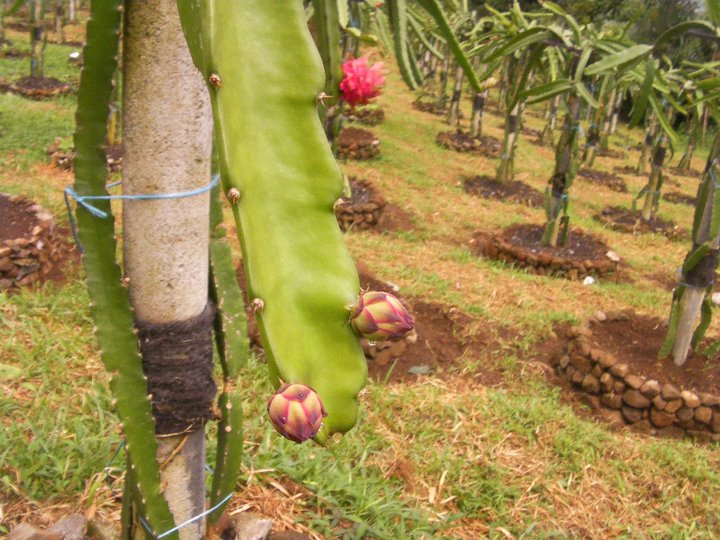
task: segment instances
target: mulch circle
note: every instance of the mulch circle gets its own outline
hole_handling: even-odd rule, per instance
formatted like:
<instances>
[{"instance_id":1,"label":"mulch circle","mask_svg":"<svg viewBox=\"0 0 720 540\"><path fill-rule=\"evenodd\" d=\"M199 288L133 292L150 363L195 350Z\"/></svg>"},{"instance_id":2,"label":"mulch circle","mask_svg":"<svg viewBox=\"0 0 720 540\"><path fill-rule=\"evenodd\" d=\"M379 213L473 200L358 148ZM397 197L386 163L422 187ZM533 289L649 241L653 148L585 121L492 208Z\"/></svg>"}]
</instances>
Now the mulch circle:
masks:
<instances>
[{"instance_id":1,"label":"mulch circle","mask_svg":"<svg viewBox=\"0 0 720 540\"><path fill-rule=\"evenodd\" d=\"M503 261L524 269L531 273L564 278L572 280L581 280L589 276L605 279L618 279L619 257L608 248L606 244L597 238L578 229L571 231L564 245L555 247L541 245L543 226L530 224L518 224L509 227L499 233L489 234L485 232L476 232L471 242L476 253L481 256Z\"/></svg>"},{"instance_id":2,"label":"mulch circle","mask_svg":"<svg viewBox=\"0 0 720 540\"><path fill-rule=\"evenodd\" d=\"M436 143L443 148L454 150L458 152L469 152L478 153L488 157L495 158L500 156L502 148L501 143L498 139L492 136L482 136L478 139L472 137L467 133L459 129L452 131L439 132L436 137Z\"/></svg>"},{"instance_id":3,"label":"mulch circle","mask_svg":"<svg viewBox=\"0 0 720 540\"><path fill-rule=\"evenodd\" d=\"M358 107L360 108L351 109L346 115L347 120L370 126L380 125L385 119L385 113L384 109L377 107L373 108L369 107Z\"/></svg>"},{"instance_id":4,"label":"mulch circle","mask_svg":"<svg viewBox=\"0 0 720 540\"><path fill-rule=\"evenodd\" d=\"M674 167L669 170L676 175L690 178L701 179L703 174L702 172L698 170L693 168L685 170L680 169L676 167Z\"/></svg>"},{"instance_id":5,"label":"mulch circle","mask_svg":"<svg viewBox=\"0 0 720 540\"><path fill-rule=\"evenodd\" d=\"M537 129L524 126L521 129L521 133L526 136L528 137L532 137L536 139L539 139L542 133L542 131L538 129Z\"/></svg>"},{"instance_id":6,"label":"mulch circle","mask_svg":"<svg viewBox=\"0 0 720 540\"><path fill-rule=\"evenodd\" d=\"M662 194L662 199L669 202L677 204L683 204L693 206L695 206L697 200L696 197L684 194L680 192L668 192Z\"/></svg>"},{"instance_id":7,"label":"mulch circle","mask_svg":"<svg viewBox=\"0 0 720 540\"><path fill-rule=\"evenodd\" d=\"M600 213L593 216L593 219L600 222L611 229L626 233L635 234L646 234L651 233L664 235L671 239L683 240L686 235L685 231L678 226L671 220L665 220L657 216L653 219L649 221L643 220L639 212L623 207L610 207L605 209Z\"/></svg>"},{"instance_id":8,"label":"mulch circle","mask_svg":"<svg viewBox=\"0 0 720 540\"><path fill-rule=\"evenodd\" d=\"M351 198L343 197L335 206L335 212L338 223L343 231L351 229L365 230L377 226L387 203L385 199L373 185L367 181L350 176Z\"/></svg>"},{"instance_id":9,"label":"mulch circle","mask_svg":"<svg viewBox=\"0 0 720 540\"><path fill-rule=\"evenodd\" d=\"M420 111L430 113L438 116L442 116L446 115L448 111L447 107L443 106L438 106L437 102L431 102L418 100L414 100L412 104L413 108Z\"/></svg>"},{"instance_id":10,"label":"mulch circle","mask_svg":"<svg viewBox=\"0 0 720 540\"><path fill-rule=\"evenodd\" d=\"M376 342L372 344L363 339L362 343L368 363L369 376L372 380L393 382L414 380L420 375L430 374L437 375L459 361L467 350L481 351L485 354L491 354L501 349L497 338L493 337L489 327L485 325L479 334L470 335L469 328L473 321L471 317L461 312L458 308L441 304L403 296L395 285L377 279L361 262L358 267L362 290L377 290L394 294L405 304L415 319L415 329L403 339L395 342ZM500 384L503 375L496 369L485 365L483 370L475 375L475 379L481 384L490 385Z\"/></svg>"},{"instance_id":11,"label":"mulch circle","mask_svg":"<svg viewBox=\"0 0 720 540\"><path fill-rule=\"evenodd\" d=\"M463 183L465 191L472 195L484 198L501 200L507 202L520 203L532 207L538 207L544 205L544 197L542 193L536 189L520 181L497 182L494 177L486 175L464 178Z\"/></svg>"},{"instance_id":12,"label":"mulch circle","mask_svg":"<svg viewBox=\"0 0 720 540\"><path fill-rule=\"evenodd\" d=\"M610 190L622 193L627 193L628 191L627 183L619 175L602 171L591 169L583 169L578 172L578 176L592 183L604 186L610 189Z\"/></svg>"},{"instance_id":13,"label":"mulch circle","mask_svg":"<svg viewBox=\"0 0 720 540\"><path fill-rule=\"evenodd\" d=\"M615 173L624 174L635 176L641 176L637 171L637 169L638 168L626 165L624 166L616 166L612 168Z\"/></svg>"},{"instance_id":14,"label":"mulch circle","mask_svg":"<svg viewBox=\"0 0 720 540\"><path fill-rule=\"evenodd\" d=\"M550 360L559 376L592 397L591 406L612 411L609 418L631 425L633 430L659 435L678 436L689 435L704 440L720 440L720 357L709 358L699 353L692 353L683 367L676 366L670 358L658 359L658 353L667 333L667 321L637 314L632 311L606 313L599 311L586 324L570 329L563 350Z\"/></svg>"},{"instance_id":15,"label":"mulch circle","mask_svg":"<svg viewBox=\"0 0 720 540\"><path fill-rule=\"evenodd\" d=\"M340 131L337 140L337 147L338 157L342 159L368 160L377 157L380 153L380 142L372 132L354 127L346 127Z\"/></svg>"},{"instance_id":16,"label":"mulch circle","mask_svg":"<svg viewBox=\"0 0 720 540\"><path fill-rule=\"evenodd\" d=\"M627 154L621 151L610 149L602 149L598 152L598 156L602 157L606 157L612 159L617 159L621 160L627 158Z\"/></svg>"},{"instance_id":17,"label":"mulch circle","mask_svg":"<svg viewBox=\"0 0 720 540\"><path fill-rule=\"evenodd\" d=\"M0 49L0 58L25 58L30 56L30 51L26 50L22 50L9 48L7 49Z\"/></svg>"},{"instance_id":18,"label":"mulch circle","mask_svg":"<svg viewBox=\"0 0 720 540\"><path fill-rule=\"evenodd\" d=\"M32 201L22 196L4 194L0 193L0 290L10 290L48 280L60 281L64 279L63 267L68 260L77 257L73 246L64 239L65 235L55 227L54 221L50 213Z\"/></svg>"},{"instance_id":19,"label":"mulch circle","mask_svg":"<svg viewBox=\"0 0 720 540\"><path fill-rule=\"evenodd\" d=\"M0 91L8 92L36 100L48 99L60 95L71 93L73 89L71 85L63 82L55 78L48 78L44 77L40 78L29 77L25 77L15 82L0 82Z\"/></svg>"}]
</instances>

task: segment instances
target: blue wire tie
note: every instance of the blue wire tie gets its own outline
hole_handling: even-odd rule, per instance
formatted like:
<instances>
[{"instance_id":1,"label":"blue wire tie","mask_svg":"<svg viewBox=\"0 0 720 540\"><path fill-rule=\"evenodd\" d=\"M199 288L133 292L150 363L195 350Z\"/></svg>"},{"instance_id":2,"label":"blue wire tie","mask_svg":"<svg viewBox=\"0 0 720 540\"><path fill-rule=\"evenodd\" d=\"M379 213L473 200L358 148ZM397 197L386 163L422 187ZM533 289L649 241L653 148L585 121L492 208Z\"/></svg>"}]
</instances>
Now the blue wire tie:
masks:
<instances>
[{"instance_id":1,"label":"blue wire tie","mask_svg":"<svg viewBox=\"0 0 720 540\"><path fill-rule=\"evenodd\" d=\"M114 195L89 195L83 196L78 194L72 186L68 185L64 191L64 198L67 210L72 233L76 244L81 254L84 252L77 233L77 229L70 202L70 199L74 199L77 203L87 210L92 215L101 219L107 219L110 214L92 205L87 201L106 200L162 200L186 198L198 195L209 191L218 185L220 180L219 174L215 174L209 184L200 188L176 193L146 194ZM119 181L105 185L108 190L122 183Z\"/></svg>"},{"instance_id":2,"label":"blue wire tie","mask_svg":"<svg viewBox=\"0 0 720 540\"><path fill-rule=\"evenodd\" d=\"M231 492L215 505L211 508L189 519L177 526L156 536L156 540L160 540L165 537L198 520L212 513L221 507L231 499L234 494ZM126 445L126 439L123 439L117 447L113 455L108 462L104 469L106 473L121 451ZM142 516L138 516L140 522L148 533L152 536L155 536L150 526ZM213 469L206 462L205 468L210 474L214 474Z\"/></svg>"}]
</instances>

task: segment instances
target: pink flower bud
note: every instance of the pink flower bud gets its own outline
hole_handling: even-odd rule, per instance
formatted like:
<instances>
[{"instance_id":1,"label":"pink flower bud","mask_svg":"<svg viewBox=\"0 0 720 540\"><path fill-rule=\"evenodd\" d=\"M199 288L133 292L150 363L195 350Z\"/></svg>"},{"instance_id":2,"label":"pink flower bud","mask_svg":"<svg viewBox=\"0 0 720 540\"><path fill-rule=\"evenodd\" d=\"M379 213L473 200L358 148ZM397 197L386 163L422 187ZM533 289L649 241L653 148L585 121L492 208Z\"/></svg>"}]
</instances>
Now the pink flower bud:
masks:
<instances>
[{"instance_id":1,"label":"pink flower bud","mask_svg":"<svg viewBox=\"0 0 720 540\"><path fill-rule=\"evenodd\" d=\"M384 292L370 291L363 293L351 309L350 322L355 331L362 336L372 341L394 339L399 338L414 328L414 321L412 316L395 296Z\"/></svg>"},{"instance_id":2,"label":"pink flower bud","mask_svg":"<svg viewBox=\"0 0 720 540\"><path fill-rule=\"evenodd\" d=\"M301 384L290 383L282 385L268 402L267 408L271 422L277 431L285 437L295 442L300 443L312 438L317 434L322 424L322 420L327 414L318 395L311 387Z\"/></svg>"},{"instance_id":3,"label":"pink flower bud","mask_svg":"<svg viewBox=\"0 0 720 540\"><path fill-rule=\"evenodd\" d=\"M383 64L379 62L368 67L368 57L359 57L361 58L350 59L343 63L342 68L344 76L339 86L343 99L353 108L358 105L365 105L372 99L380 95L382 86L385 84L385 78L383 74Z\"/></svg>"}]
</instances>

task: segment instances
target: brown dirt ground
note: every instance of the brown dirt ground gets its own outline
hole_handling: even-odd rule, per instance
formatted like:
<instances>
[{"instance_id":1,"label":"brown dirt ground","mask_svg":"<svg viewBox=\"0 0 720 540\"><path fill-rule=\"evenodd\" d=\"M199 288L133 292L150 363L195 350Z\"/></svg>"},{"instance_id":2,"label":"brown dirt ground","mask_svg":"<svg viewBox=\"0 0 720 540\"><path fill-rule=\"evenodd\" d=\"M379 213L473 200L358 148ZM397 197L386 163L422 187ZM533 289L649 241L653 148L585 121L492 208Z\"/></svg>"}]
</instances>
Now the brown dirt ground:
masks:
<instances>
[{"instance_id":1,"label":"brown dirt ground","mask_svg":"<svg viewBox=\"0 0 720 540\"><path fill-rule=\"evenodd\" d=\"M571 230L564 245L555 247L542 245L541 240L544 229L542 225L524 224L518 224L508 228L503 232L503 237L515 246L520 246L532 253L545 253L564 258L581 261L589 260L594 261L604 261L609 248L603 241L579 229Z\"/></svg>"},{"instance_id":2,"label":"brown dirt ground","mask_svg":"<svg viewBox=\"0 0 720 540\"><path fill-rule=\"evenodd\" d=\"M676 366L670 358L657 359L658 352L667 334L667 324L664 320L628 312L628 319L591 324L593 334L590 340L592 345L615 355L620 361L629 365L629 372L660 381L662 383L671 383L683 389L716 394L720 392L720 355L710 358L698 352L692 353L683 367Z\"/></svg>"},{"instance_id":3,"label":"brown dirt ground","mask_svg":"<svg viewBox=\"0 0 720 540\"><path fill-rule=\"evenodd\" d=\"M360 146L370 145L377 139L373 133L364 129L352 127L345 127L340 132L338 136L338 144L345 146L355 145Z\"/></svg>"},{"instance_id":4,"label":"brown dirt ground","mask_svg":"<svg viewBox=\"0 0 720 540\"><path fill-rule=\"evenodd\" d=\"M592 169L583 169L578 172L578 176L590 182L607 187L611 190L622 193L627 193L628 189L627 184L623 178L616 174Z\"/></svg>"},{"instance_id":5,"label":"brown dirt ground","mask_svg":"<svg viewBox=\"0 0 720 540\"><path fill-rule=\"evenodd\" d=\"M36 216L27 209L33 204L29 201L22 203L12 203L7 196L0 194L0 241L28 237L32 235L31 231L34 226L38 224Z\"/></svg>"},{"instance_id":6,"label":"brown dirt ground","mask_svg":"<svg viewBox=\"0 0 720 540\"><path fill-rule=\"evenodd\" d=\"M495 181L494 177L483 175L464 179L463 183L465 191L473 195L485 198L496 199L508 202L517 202L532 207L542 206L544 202L544 198L542 193L536 189L521 181L517 180L502 183Z\"/></svg>"}]
</instances>

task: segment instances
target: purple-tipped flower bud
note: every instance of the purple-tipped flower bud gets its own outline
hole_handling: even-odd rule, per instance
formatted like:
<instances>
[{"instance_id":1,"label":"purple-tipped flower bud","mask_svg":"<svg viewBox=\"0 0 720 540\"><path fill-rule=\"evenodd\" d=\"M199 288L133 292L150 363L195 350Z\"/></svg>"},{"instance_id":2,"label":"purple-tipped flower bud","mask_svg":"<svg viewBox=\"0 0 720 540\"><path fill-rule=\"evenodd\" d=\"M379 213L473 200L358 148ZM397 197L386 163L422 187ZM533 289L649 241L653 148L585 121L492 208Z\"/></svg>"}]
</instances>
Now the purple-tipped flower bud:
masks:
<instances>
[{"instance_id":1,"label":"purple-tipped flower bud","mask_svg":"<svg viewBox=\"0 0 720 540\"><path fill-rule=\"evenodd\" d=\"M311 387L301 384L290 383L282 385L268 402L267 408L271 422L277 431L285 437L297 443L301 443L315 436L318 432L322 424L322 420L327 414L318 395Z\"/></svg>"},{"instance_id":2,"label":"purple-tipped flower bud","mask_svg":"<svg viewBox=\"0 0 720 540\"><path fill-rule=\"evenodd\" d=\"M350 323L357 333L371 341L394 339L400 338L414 328L414 319L402 304L399 299L388 293L376 291L370 291L362 294L351 309Z\"/></svg>"}]
</instances>

